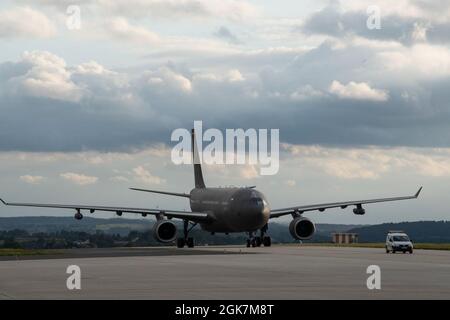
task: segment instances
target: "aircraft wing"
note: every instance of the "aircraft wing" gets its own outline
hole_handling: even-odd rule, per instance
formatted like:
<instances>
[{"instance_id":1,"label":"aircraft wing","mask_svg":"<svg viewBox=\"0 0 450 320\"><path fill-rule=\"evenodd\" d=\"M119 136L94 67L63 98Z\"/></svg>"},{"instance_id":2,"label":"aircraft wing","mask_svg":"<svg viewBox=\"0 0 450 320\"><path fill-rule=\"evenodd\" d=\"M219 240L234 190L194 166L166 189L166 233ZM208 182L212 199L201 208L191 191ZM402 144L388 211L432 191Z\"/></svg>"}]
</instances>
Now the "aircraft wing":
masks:
<instances>
[{"instance_id":1,"label":"aircraft wing","mask_svg":"<svg viewBox=\"0 0 450 320\"><path fill-rule=\"evenodd\" d=\"M196 212L189 212L172 210L158 209L135 208L127 207L116 207L100 206L78 205L54 204L28 203L19 203L7 202L1 199L0 200L4 205L13 206L19 206L36 207L49 208L72 209L79 211L82 210L88 210L92 213L96 211L104 211L115 212L119 214L126 213L131 213L145 215L149 214L154 215L163 215L169 218L173 218L184 219L196 222L207 221L213 218L206 213Z\"/></svg>"},{"instance_id":2,"label":"aircraft wing","mask_svg":"<svg viewBox=\"0 0 450 320\"><path fill-rule=\"evenodd\" d=\"M308 211L314 211L316 210L323 211L330 208L337 208L339 207L343 209L353 205L360 208L364 204L376 203L381 202L397 201L402 200L413 199L417 199L423 187L420 187L418 191L414 195L398 197L361 200L340 202L328 203L308 205L304 205L300 206L286 208L271 210L270 218L275 218L290 214L301 213Z\"/></svg>"}]
</instances>

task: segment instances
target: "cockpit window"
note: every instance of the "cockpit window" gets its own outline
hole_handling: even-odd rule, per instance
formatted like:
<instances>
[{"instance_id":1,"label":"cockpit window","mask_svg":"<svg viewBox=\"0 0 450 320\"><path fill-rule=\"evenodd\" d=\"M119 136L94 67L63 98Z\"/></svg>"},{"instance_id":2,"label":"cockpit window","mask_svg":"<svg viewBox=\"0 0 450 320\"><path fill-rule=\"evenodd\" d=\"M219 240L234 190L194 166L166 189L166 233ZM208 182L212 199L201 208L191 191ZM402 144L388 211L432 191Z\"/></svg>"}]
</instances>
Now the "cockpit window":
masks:
<instances>
[{"instance_id":1,"label":"cockpit window","mask_svg":"<svg viewBox=\"0 0 450 320\"><path fill-rule=\"evenodd\" d=\"M264 205L263 200L260 198L251 198L250 201L251 204L256 205L262 205L260 206Z\"/></svg>"}]
</instances>

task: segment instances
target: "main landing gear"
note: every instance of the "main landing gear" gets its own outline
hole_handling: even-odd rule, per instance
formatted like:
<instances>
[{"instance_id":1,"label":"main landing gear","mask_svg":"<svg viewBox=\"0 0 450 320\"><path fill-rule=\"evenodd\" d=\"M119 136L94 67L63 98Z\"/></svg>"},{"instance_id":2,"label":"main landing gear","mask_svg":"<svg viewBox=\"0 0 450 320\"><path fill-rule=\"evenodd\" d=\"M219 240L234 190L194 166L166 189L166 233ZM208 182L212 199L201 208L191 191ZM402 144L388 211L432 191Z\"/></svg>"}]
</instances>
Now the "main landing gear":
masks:
<instances>
[{"instance_id":1,"label":"main landing gear","mask_svg":"<svg viewBox=\"0 0 450 320\"><path fill-rule=\"evenodd\" d=\"M271 245L271 238L270 236L266 236L266 233L268 229L268 225L266 224L260 231L260 236L256 236L255 237L254 232L249 232L249 237L247 240L247 247L259 247L262 245L266 247L270 247Z\"/></svg>"},{"instance_id":2,"label":"main landing gear","mask_svg":"<svg viewBox=\"0 0 450 320\"><path fill-rule=\"evenodd\" d=\"M198 224L196 223L191 223L187 220L184 220L183 229L184 238L178 238L177 241L177 246L178 248L182 248L186 245L189 248L193 248L194 246L194 240L192 237L188 237L189 232ZM191 226L188 225L191 224Z\"/></svg>"}]
</instances>

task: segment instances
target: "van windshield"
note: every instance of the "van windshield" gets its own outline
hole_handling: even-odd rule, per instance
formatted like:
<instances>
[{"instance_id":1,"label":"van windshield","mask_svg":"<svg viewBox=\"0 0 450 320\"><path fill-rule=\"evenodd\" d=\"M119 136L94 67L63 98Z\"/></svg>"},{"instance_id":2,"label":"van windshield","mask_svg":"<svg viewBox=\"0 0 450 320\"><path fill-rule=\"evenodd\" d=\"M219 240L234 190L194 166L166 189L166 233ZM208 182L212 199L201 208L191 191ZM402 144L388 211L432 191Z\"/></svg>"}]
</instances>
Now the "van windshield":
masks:
<instances>
[{"instance_id":1,"label":"van windshield","mask_svg":"<svg viewBox=\"0 0 450 320\"><path fill-rule=\"evenodd\" d=\"M409 241L409 240L408 236L404 235L405 236L393 236L393 241L400 242L402 242Z\"/></svg>"}]
</instances>

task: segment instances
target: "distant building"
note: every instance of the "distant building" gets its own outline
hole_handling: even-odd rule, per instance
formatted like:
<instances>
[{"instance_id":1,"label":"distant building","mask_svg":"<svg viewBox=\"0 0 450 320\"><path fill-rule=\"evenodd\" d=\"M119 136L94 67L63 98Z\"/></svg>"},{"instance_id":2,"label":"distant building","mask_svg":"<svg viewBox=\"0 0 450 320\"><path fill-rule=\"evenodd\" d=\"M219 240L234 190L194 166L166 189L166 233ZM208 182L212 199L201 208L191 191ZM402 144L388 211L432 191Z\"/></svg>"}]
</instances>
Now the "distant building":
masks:
<instances>
[{"instance_id":1,"label":"distant building","mask_svg":"<svg viewBox=\"0 0 450 320\"><path fill-rule=\"evenodd\" d=\"M335 243L340 244L344 244L357 243L358 241L358 237L359 237L357 233L332 233L332 242Z\"/></svg>"}]
</instances>

